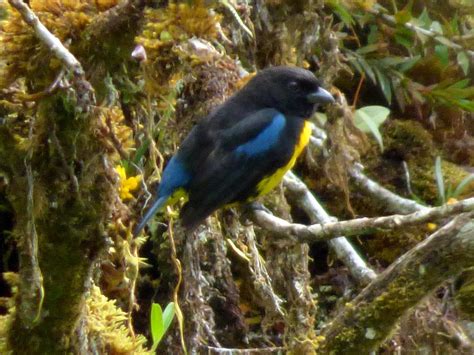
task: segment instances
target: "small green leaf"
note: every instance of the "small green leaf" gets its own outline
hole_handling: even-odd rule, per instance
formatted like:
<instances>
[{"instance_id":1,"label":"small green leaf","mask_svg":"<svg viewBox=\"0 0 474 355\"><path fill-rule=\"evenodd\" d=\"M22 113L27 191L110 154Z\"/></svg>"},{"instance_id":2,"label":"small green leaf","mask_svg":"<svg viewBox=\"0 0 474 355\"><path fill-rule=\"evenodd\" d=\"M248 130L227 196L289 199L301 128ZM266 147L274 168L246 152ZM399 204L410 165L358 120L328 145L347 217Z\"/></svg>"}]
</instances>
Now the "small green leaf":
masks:
<instances>
[{"instance_id":1,"label":"small green leaf","mask_svg":"<svg viewBox=\"0 0 474 355\"><path fill-rule=\"evenodd\" d=\"M157 303L152 303L151 306L150 319L151 333L151 337L153 340L153 347L156 349L164 333L163 312L160 305Z\"/></svg>"},{"instance_id":2,"label":"small green leaf","mask_svg":"<svg viewBox=\"0 0 474 355\"><path fill-rule=\"evenodd\" d=\"M398 70L403 73L409 70L415 66L421 58L420 54L406 60L398 66Z\"/></svg>"},{"instance_id":3,"label":"small green leaf","mask_svg":"<svg viewBox=\"0 0 474 355\"><path fill-rule=\"evenodd\" d=\"M351 27L355 23L354 19L351 14L346 7L340 4L339 1L333 0L328 0L327 3L346 26Z\"/></svg>"},{"instance_id":4,"label":"small green leaf","mask_svg":"<svg viewBox=\"0 0 474 355\"><path fill-rule=\"evenodd\" d=\"M438 34L443 34L443 30L441 25L438 21L434 21L431 23L430 30Z\"/></svg>"},{"instance_id":5,"label":"small green leaf","mask_svg":"<svg viewBox=\"0 0 474 355\"><path fill-rule=\"evenodd\" d=\"M426 7L423 10L423 12L421 14L418 18L419 24L420 22L421 27L428 29L430 25L432 22L431 18L430 18L427 10Z\"/></svg>"},{"instance_id":6,"label":"small green leaf","mask_svg":"<svg viewBox=\"0 0 474 355\"><path fill-rule=\"evenodd\" d=\"M446 195L445 190L444 181L441 164L441 160L440 156L436 156L435 167L435 177L438 191L438 195L440 202L440 204L445 204L446 202Z\"/></svg>"},{"instance_id":7,"label":"small green leaf","mask_svg":"<svg viewBox=\"0 0 474 355\"><path fill-rule=\"evenodd\" d=\"M440 61L444 68L445 67L449 64L449 50L447 46L439 44L441 45L435 45L435 51L436 55Z\"/></svg>"},{"instance_id":8,"label":"small green leaf","mask_svg":"<svg viewBox=\"0 0 474 355\"><path fill-rule=\"evenodd\" d=\"M466 53L464 52L459 52L457 56L457 62L463 71L464 74L467 75L469 71L469 67L470 63L469 59Z\"/></svg>"},{"instance_id":9,"label":"small green leaf","mask_svg":"<svg viewBox=\"0 0 474 355\"><path fill-rule=\"evenodd\" d=\"M173 40L173 38L171 34L167 31L162 31L160 34L160 40L164 42L168 42Z\"/></svg>"},{"instance_id":10,"label":"small green leaf","mask_svg":"<svg viewBox=\"0 0 474 355\"><path fill-rule=\"evenodd\" d=\"M164 329L163 314L162 309L160 305L156 303L152 303L150 315L150 319L151 333L153 342L152 351L155 351L160 341L164 334Z\"/></svg>"},{"instance_id":11,"label":"small green leaf","mask_svg":"<svg viewBox=\"0 0 474 355\"><path fill-rule=\"evenodd\" d=\"M452 195L453 198L457 198L458 196L462 194L462 193L469 184L474 181L474 174L469 174L471 175L466 176L459 184L454 191Z\"/></svg>"},{"instance_id":12,"label":"small green leaf","mask_svg":"<svg viewBox=\"0 0 474 355\"><path fill-rule=\"evenodd\" d=\"M387 101L390 106L392 99L392 92L390 84L390 80L379 68L375 67L374 69L378 82Z\"/></svg>"},{"instance_id":13,"label":"small green leaf","mask_svg":"<svg viewBox=\"0 0 474 355\"><path fill-rule=\"evenodd\" d=\"M374 84L376 83L375 73L371 67L365 59L361 57L358 58L358 63L360 64L363 69L365 74L369 77Z\"/></svg>"},{"instance_id":14,"label":"small green leaf","mask_svg":"<svg viewBox=\"0 0 474 355\"><path fill-rule=\"evenodd\" d=\"M409 50L413 50L414 40L414 33L404 27L398 27L396 31L394 36L397 43L405 47Z\"/></svg>"},{"instance_id":15,"label":"small green leaf","mask_svg":"<svg viewBox=\"0 0 474 355\"><path fill-rule=\"evenodd\" d=\"M396 22L399 24L404 24L408 22L409 22L412 17L411 11L407 10L402 10L398 12L394 15Z\"/></svg>"},{"instance_id":16,"label":"small green leaf","mask_svg":"<svg viewBox=\"0 0 474 355\"><path fill-rule=\"evenodd\" d=\"M366 133L372 133L379 145L382 151L384 150L382 137L379 130L380 125L386 120L390 112L388 108L381 106L366 106L355 111L355 116L354 121L357 128Z\"/></svg>"},{"instance_id":17,"label":"small green leaf","mask_svg":"<svg viewBox=\"0 0 474 355\"><path fill-rule=\"evenodd\" d=\"M365 54L375 52L380 48L380 45L376 43L375 44L371 44L360 48L356 50L356 53L361 54Z\"/></svg>"},{"instance_id":18,"label":"small green leaf","mask_svg":"<svg viewBox=\"0 0 474 355\"><path fill-rule=\"evenodd\" d=\"M173 319L175 315L175 306L173 302L170 302L166 307L163 313L164 333L166 333L166 332L170 326Z\"/></svg>"},{"instance_id":19,"label":"small green leaf","mask_svg":"<svg viewBox=\"0 0 474 355\"><path fill-rule=\"evenodd\" d=\"M134 163L138 165L141 159L147 151L150 144L150 140L146 139L136 151L134 156L133 159L133 163Z\"/></svg>"}]
</instances>

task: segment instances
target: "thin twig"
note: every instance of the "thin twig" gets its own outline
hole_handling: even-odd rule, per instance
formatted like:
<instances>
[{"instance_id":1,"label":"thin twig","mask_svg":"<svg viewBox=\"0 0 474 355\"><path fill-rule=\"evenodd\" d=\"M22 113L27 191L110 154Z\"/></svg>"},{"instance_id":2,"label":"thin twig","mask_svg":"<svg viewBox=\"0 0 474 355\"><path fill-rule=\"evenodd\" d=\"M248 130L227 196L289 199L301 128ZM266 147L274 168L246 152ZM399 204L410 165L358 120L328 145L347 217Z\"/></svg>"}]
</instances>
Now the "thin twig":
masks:
<instances>
[{"instance_id":1,"label":"thin twig","mask_svg":"<svg viewBox=\"0 0 474 355\"><path fill-rule=\"evenodd\" d=\"M85 72L80 63L68 49L63 45L61 41L48 30L40 21L36 14L31 10L27 4L20 0L8 0L11 6L15 8L19 12L26 23L33 28L37 37L63 64L67 68L73 73L74 81L74 87L77 94L78 106L82 112L89 112L91 106L95 101L93 89L89 82L85 78Z\"/></svg>"},{"instance_id":2,"label":"thin twig","mask_svg":"<svg viewBox=\"0 0 474 355\"><path fill-rule=\"evenodd\" d=\"M33 143L34 119L30 121L29 136L30 146L24 159L28 186L27 203L27 217L26 230L24 242L20 244L22 262L23 266L20 271L21 277L21 287L24 288L21 295L26 301L20 303L19 314L24 323L24 327L30 327L39 320L41 313L44 297L43 278L39 264L38 257L38 237L36 227L34 212L34 180L31 162L33 155Z\"/></svg>"},{"instance_id":3,"label":"thin twig","mask_svg":"<svg viewBox=\"0 0 474 355\"><path fill-rule=\"evenodd\" d=\"M20 98L24 101L37 101L41 99L49 96L53 94L60 88L61 88L61 85L60 85L65 73L65 69L61 69L58 74L54 80L46 89L36 93L30 94L26 94Z\"/></svg>"},{"instance_id":4,"label":"thin twig","mask_svg":"<svg viewBox=\"0 0 474 355\"><path fill-rule=\"evenodd\" d=\"M52 130L51 133L51 138L60 158L64 170L66 170L69 176L74 193L77 195L79 194L79 185L78 180L74 172L74 169L67 162L67 160L63 149L56 134L56 126L54 125Z\"/></svg>"},{"instance_id":5,"label":"thin twig","mask_svg":"<svg viewBox=\"0 0 474 355\"><path fill-rule=\"evenodd\" d=\"M280 353L287 349L283 347L277 347L255 348L248 348L244 349L232 348L226 348L209 346L205 346L205 349L207 349L209 354L247 354L266 354L275 352Z\"/></svg>"},{"instance_id":6,"label":"thin twig","mask_svg":"<svg viewBox=\"0 0 474 355\"><path fill-rule=\"evenodd\" d=\"M171 257L175 267L178 278L175 286L173 292L173 299L175 307L175 311L179 326L181 344L184 354L187 354L187 350L184 335L184 318L181 309L179 301L179 294L180 288L182 281L182 268L181 263L177 256L176 244L175 243L173 229L173 219L170 220L168 227L168 232L170 241L171 249Z\"/></svg>"}]
</instances>

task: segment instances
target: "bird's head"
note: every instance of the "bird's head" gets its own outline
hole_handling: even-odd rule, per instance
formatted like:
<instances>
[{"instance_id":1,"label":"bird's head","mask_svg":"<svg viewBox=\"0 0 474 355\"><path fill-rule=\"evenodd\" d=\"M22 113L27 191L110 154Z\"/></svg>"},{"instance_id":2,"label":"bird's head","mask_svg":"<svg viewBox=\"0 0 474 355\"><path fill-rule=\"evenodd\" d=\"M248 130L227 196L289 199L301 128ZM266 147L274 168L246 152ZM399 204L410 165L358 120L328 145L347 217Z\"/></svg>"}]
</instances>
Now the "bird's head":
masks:
<instances>
[{"instance_id":1,"label":"bird's head","mask_svg":"<svg viewBox=\"0 0 474 355\"><path fill-rule=\"evenodd\" d=\"M320 105L334 102L334 98L328 91L321 87L321 84L312 72L301 68L295 67L280 66L269 68L261 71L247 84L245 89L249 91L253 98L260 106L276 108L279 111L286 115L306 118L312 115L316 108Z\"/></svg>"}]
</instances>

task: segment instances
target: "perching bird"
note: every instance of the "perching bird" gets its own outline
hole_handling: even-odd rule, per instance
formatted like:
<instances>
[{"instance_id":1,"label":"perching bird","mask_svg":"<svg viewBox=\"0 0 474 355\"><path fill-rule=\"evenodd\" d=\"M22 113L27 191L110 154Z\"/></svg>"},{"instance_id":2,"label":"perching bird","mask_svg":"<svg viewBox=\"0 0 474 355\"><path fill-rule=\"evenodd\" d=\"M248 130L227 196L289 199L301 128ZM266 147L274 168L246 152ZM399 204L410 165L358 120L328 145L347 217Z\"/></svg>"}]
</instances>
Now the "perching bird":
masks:
<instances>
[{"instance_id":1,"label":"perching bird","mask_svg":"<svg viewBox=\"0 0 474 355\"><path fill-rule=\"evenodd\" d=\"M244 202L249 202L266 193L278 185L285 173L293 167L297 158L308 143L311 133L311 124L307 121L318 105L335 102L333 96L322 87L312 72L301 68L280 66L263 70L254 77L240 90L198 123L184 140L178 151L171 159L164 170L155 200L133 233L138 234L157 211L184 196L189 199L181 210L180 216L183 226L188 229L193 229L213 212L223 206Z\"/></svg>"}]
</instances>

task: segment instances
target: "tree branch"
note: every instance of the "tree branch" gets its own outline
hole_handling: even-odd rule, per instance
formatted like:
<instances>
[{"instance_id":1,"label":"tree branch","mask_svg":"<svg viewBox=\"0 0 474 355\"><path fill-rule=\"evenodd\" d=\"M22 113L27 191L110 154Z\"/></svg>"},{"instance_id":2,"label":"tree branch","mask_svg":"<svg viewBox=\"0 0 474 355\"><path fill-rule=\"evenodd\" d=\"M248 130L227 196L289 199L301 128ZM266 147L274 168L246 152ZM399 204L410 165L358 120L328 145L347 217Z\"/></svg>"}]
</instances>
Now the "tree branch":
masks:
<instances>
[{"instance_id":1,"label":"tree branch","mask_svg":"<svg viewBox=\"0 0 474 355\"><path fill-rule=\"evenodd\" d=\"M474 264L474 222L471 213L458 216L441 229L402 256L381 274L352 301L346 305L342 311L323 331L325 342L322 347L334 354L366 354L378 347L390 334L399 319L412 307L418 303L444 281L470 267Z\"/></svg>"},{"instance_id":2,"label":"tree branch","mask_svg":"<svg viewBox=\"0 0 474 355\"><path fill-rule=\"evenodd\" d=\"M63 45L61 41L48 30L40 21L34 12L21 0L8 0L11 6L15 8L19 12L26 23L33 28L37 37L63 64L68 69L72 72L74 79L74 85L77 95L78 105L82 112L88 112L91 106L95 101L92 85L85 79L85 72L81 64L67 48Z\"/></svg>"},{"instance_id":3,"label":"tree branch","mask_svg":"<svg viewBox=\"0 0 474 355\"><path fill-rule=\"evenodd\" d=\"M371 195L386 206L387 209L393 213L405 213L425 210L429 208L409 199L404 198L394 193L380 185L362 173L362 166L355 166L348 171L353 180L357 185L360 188L370 195Z\"/></svg>"},{"instance_id":4,"label":"tree branch","mask_svg":"<svg viewBox=\"0 0 474 355\"><path fill-rule=\"evenodd\" d=\"M395 229L420 224L425 222L438 220L458 214L474 210L474 198L469 198L450 205L444 205L440 207L429 208L406 215L399 215L401 214L371 218L359 218L351 220L338 222L330 222L322 224L315 224L308 226L300 224L291 223L262 211L258 211L254 214L255 220L258 224L278 234L289 235L293 237L300 242L308 242L325 241L337 238L338 235L356 235L366 233L378 229Z\"/></svg>"},{"instance_id":5,"label":"tree branch","mask_svg":"<svg viewBox=\"0 0 474 355\"><path fill-rule=\"evenodd\" d=\"M310 219L311 223L322 222L332 222L335 218L328 215L305 184L295 175L291 171L284 177L284 184L288 192L301 208L306 212ZM365 285L376 277L376 273L369 267L345 237L339 236L334 239L329 241L329 245L336 255L348 268L353 276L360 284Z\"/></svg>"}]
</instances>

